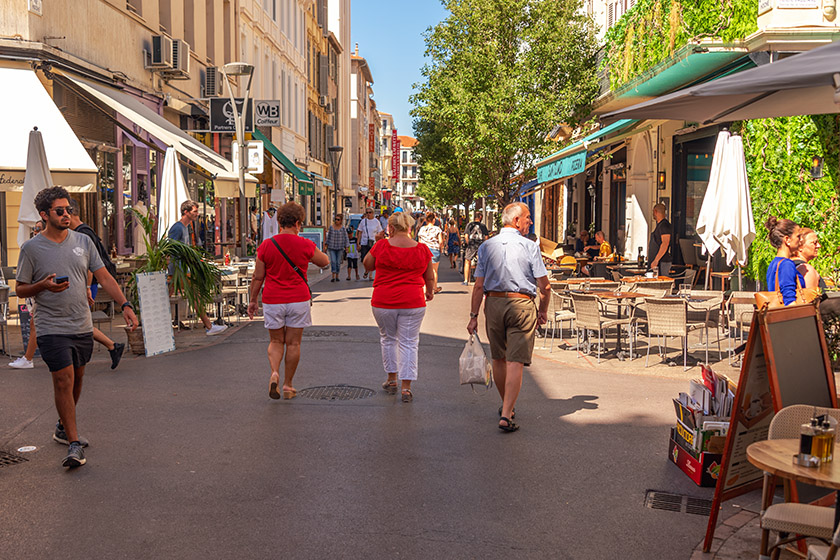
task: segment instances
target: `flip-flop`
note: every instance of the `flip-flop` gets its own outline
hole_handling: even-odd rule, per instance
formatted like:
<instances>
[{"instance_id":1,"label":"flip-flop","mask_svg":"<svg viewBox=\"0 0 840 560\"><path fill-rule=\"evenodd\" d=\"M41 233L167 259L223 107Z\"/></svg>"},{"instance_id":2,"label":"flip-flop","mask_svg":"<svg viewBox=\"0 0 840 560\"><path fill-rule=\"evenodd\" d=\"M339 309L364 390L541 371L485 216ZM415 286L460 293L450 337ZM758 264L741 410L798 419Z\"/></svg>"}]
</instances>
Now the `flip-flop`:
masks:
<instances>
[{"instance_id":1,"label":"flip-flop","mask_svg":"<svg viewBox=\"0 0 840 560\"><path fill-rule=\"evenodd\" d=\"M272 380L270 383L270 388L269 395L271 399L279 399L282 397L278 391L279 379L276 381Z\"/></svg>"},{"instance_id":2,"label":"flip-flop","mask_svg":"<svg viewBox=\"0 0 840 560\"><path fill-rule=\"evenodd\" d=\"M393 381L387 380L382 384L382 388L388 393L392 395L396 394L398 388L395 380Z\"/></svg>"},{"instance_id":3,"label":"flip-flop","mask_svg":"<svg viewBox=\"0 0 840 560\"><path fill-rule=\"evenodd\" d=\"M296 389L286 390L288 389L283 389L283 399L291 399L295 398L297 394L297 390Z\"/></svg>"},{"instance_id":4,"label":"flip-flop","mask_svg":"<svg viewBox=\"0 0 840 560\"><path fill-rule=\"evenodd\" d=\"M438 287L434 289L434 293L436 294L442 292L442 287Z\"/></svg>"},{"instance_id":5,"label":"flip-flop","mask_svg":"<svg viewBox=\"0 0 840 560\"><path fill-rule=\"evenodd\" d=\"M401 399L403 403L407 403L412 402L413 398L413 396L412 392L408 389L405 389L401 391Z\"/></svg>"},{"instance_id":6,"label":"flip-flop","mask_svg":"<svg viewBox=\"0 0 840 560\"><path fill-rule=\"evenodd\" d=\"M506 425L498 424L499 429L505 432L513 432L519 429L519 426L513 422L513 421L506 417L501 417L500 420L506 423Z\"/></svg>"}]
</instances>

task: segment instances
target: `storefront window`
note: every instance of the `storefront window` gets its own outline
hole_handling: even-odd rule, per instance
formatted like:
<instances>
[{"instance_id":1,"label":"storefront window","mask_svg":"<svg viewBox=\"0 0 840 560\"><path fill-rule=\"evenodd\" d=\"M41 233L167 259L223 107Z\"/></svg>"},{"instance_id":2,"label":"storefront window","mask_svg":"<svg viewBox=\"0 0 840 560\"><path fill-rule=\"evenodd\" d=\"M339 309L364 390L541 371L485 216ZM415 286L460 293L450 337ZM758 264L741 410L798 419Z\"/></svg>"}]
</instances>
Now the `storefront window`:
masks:
<instances>
[{"instance_id":1,"label":"storefront window","mask_svg":"<svg viewBox=\"0 0 840 560\"><path fill-rule=\"evenodd\" d=\"M124 144L122 151L122 180L121 195L119 201L121 205L123 213L123 219L121 227L123 228L122 242L120 245L120 253L133 252L134 222L133 213L131 210L133 206L133 168L134 146L130 144Z\"/></svg>"},{"instance_id":2,"label":"storefront window","mask_svg":"<svg viewBox=\"0 0 840 560\"><path fill-rule=\"evenodd\" d=\"M116 153L97 151L95 159L99 172L101 214L99 223L100 235L106 247L111 248L116 247L116 238L115 223L116 209L115 200L116 194L115 190L116 180Z\"/></svg>"}]
</instances>

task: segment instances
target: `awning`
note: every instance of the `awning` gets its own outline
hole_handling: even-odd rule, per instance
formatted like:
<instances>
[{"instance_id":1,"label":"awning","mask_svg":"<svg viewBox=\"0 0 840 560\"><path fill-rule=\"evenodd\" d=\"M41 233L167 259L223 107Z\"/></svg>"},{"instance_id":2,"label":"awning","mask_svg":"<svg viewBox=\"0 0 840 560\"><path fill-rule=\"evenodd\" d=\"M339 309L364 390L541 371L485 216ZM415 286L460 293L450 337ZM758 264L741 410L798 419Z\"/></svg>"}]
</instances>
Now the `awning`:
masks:
<instances>
[{"instance_id":1,"label":"awning","mask_svg":"<svg viewBox=\"0 0 840 560\"><path fill-rule=\"evenodd\" d=\"M538 179L534 179L527 182L521 186L515 198L520 199L533 195L539 183Z\"/></svg>"},{"instance_id":2,"label":"awning","mask_svg":"<svg viewBox=\"0 0 840 560\"><path fill-rule=\"evenodd\" d=\"M276 160L299 182L311 183L312 181L306 174L305 172L301 170L284 154L263 134L256 128L252 136L256 139L264 142L265 147Z\"/></svg>"},{"instance_id":3,"label":"awning","mask_svg":"<svg viewBox=\"0 0 840 560\"><path fill-rule=\"evenodd\" d=\"M217 197L238 197L238 174L233 168L233 164L143 104L132 96L113 88L90 82L74 76L64 75L85 93L109 107L153 136L166 145L174 148L178 154L205 169L213 176ZM246 173L246 197L256 197L256 178Z\"/></svg>"},{"instance_id":4,"label":"awning","mask_svg":"<svg viewBox=\"0 0 840 560\"><path fill-rule=\"evenodd\" d=\"M97 183L98 169L39 80L34 71L26 68L0 68L0 106L3 112L2 129L0 136L0 191L23 191L29 134L36 126L41 133L53 183L74 192L93 192Z\"/></svg>"},{"instance_id":5,"label":"awning","mask_svg":"<svg viewBox=\"0 0 840 560\"><path fill-rule=\"evenodd\" d=\"M320 181L327 187L332 187L333 183L328 179L319 174L314 172L310 172L311 177Z\"/></svg>"}]
</instances>

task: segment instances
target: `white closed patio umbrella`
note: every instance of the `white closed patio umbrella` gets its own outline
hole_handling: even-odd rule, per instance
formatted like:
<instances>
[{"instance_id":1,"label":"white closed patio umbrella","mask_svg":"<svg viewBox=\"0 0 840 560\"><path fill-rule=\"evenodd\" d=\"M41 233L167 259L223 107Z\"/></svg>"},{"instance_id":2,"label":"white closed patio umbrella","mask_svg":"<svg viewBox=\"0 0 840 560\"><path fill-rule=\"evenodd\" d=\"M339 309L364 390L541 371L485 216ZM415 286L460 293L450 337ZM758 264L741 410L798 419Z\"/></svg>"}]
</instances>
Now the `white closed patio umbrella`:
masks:
<instances>
[{"instance_id":1,"label":"white closed patio umbrella","mask_svg":"<svg viewBox=\"0 0 840 560\"><path fill-rule=\"evenodd\" d=\"M181 218L180 207L183 202L189 199L189 195L178 161L175 149L171 147L166 149L161 184L160 204L158 211L158 240L165 238L171 226Z\"/></svg>"},{"instance_id":2,"label":"white closed patio umbrella","mask_svg":"<svg viewBox=\"0 0 840 560\"><path fill-rule=\"evenodd\" d=\"M699 216L696 230L710 256L719 249L723 249L727 264L731 265L735 261L739 267L739 281L741 276L740 267L746 265L749 247L756 236L748 184L742 140L740 136L732 136L725 130L718 135L709 183ZM706 289L708 287L711 261L707 265Z\"/></svg>"},{"instance_id":3,"label":"white closed patio umbrella","mask_svg":"<svg viewBox=\"0 0 840 560\"><path fill-rule=\"evenodd\" d=\"M19 247L30 238L32 228L41 218L34 204L34 199L38 192L53 185L52 179L41 133L35 127L29 134L29 139L25 177L18 217L19 225L17 239Z\"/></svg>"}]
</instances>

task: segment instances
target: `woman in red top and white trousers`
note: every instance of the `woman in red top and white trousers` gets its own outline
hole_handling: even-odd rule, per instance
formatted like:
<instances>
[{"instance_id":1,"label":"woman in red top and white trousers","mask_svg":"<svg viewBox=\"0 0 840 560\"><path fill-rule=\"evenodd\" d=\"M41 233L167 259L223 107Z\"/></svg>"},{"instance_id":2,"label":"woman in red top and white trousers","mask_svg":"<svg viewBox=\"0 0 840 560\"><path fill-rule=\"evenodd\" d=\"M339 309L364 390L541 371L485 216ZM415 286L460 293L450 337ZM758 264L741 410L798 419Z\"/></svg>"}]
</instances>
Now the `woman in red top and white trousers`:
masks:
<instances>
[{"instance_id":1,"label":"woman in red top and white trousers","mask_svg":"<svg viewBox=\"0 0 840 560\"><path fill-rule=\"evenodd\" d=\"M413 395L411 391L411 382L417 379L419 334L427 302L434 298L434 272L431 262L432 256L427 246L411 239L410 234L414 219L402 212L395 212L388 220L389 239L383 239L381 234L377 234L378 240L365 257L363 263L366 271L376 271L371 302L374 317L379 327L383 362L388 378L382 385L387 392L395 394L397 390L397 379L401 380L401 397L403 402L411 402Z\"/></svg>"},{"instance_id":2,"label":"woman in red top and white trousers","mask_svg":"<svg viewBox=\"0 0 840 560\"><path fill-rule=\"evenodd\" d=\"M279 369L285 355L285 372L282 390L283 398L288 399L297 396L292 382L300 357L303 328L311 326L311 293L307 284L306 273L309 261L322 268L329 265L329 257L317 248L313 242L298 235L305 217L303 206L290 201L278 209L277 216L280 233L263 241L258 249L254 274L250 288L250 301L247 313L252 320L257 309L260 291L263 287L262 299L265 328L269 330L268 356L271 370L269 396L273 399L279 399Z\"/></svg>"}]
</instances>

